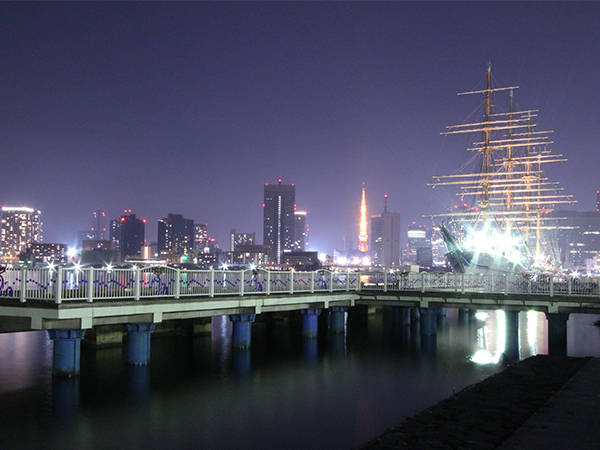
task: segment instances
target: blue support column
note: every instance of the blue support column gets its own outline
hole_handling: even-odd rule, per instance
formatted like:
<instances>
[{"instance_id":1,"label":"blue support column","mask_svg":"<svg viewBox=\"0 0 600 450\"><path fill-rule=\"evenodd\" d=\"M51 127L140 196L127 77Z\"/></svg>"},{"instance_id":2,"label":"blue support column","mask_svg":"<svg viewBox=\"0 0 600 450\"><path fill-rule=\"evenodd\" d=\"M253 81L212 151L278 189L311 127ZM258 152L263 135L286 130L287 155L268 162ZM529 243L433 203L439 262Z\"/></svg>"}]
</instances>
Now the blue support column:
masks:
<instances>
[{"instance_id":1,"label":"blue support column","mask_svg":"<svg viewBox=\"0 0 600 450\"><path fill-rule=\"evenodd\" d=\"M421 335L437 335L437 308L419 308L420 316L420 327Z\"/></svg>"},{"instance_id":2,"label":"blue support column","mask_svg":"<svg viewBox=\"0 0 600 450\"><path fill-rule=\"evenodd\" d=\"M233 325L232 335L233 347L238 349L251 347L251 325L254 321L256 317L256 314L237 314L235 315L230 315L229 318Z\"/></svg>"},{"instance_id":3,"label":"blue support column","mask_svg":"<svg viewBox=\"0 0 600 450\"><path fill-rule=\"evenodd\" d=\"M127 363L134 365L145 365L150 362L151 334L154 330L156 324L152 323L128 323L123 325L123 331L127 333Z\"/></svg>"},{"instance_id":4,"label":"blue support column","mask_svg":"<svg viewBox=\"0 0 600 450\"><path fill-rule=\"evenodd\" d=\"M303 337L312 338L316 338L318 335L318 317L321 312L321 308L312 308L310 309L302 309L301 313L303 317L303 324L302 333Z\"/></svg>"},{"instance_id":5,"label":"blue support column","mask_svg":"<svg viewBox=\"0 0 600 450\"><path fill-rule=\"evenodd\" d=\"M510 362L520 360L519 347L519 336L518 329L519 311L504 311L505 315L506 336L505 339L505 349L504 353Z\"/></svg>"},{"instance_id":6,"label":"blue support column","mask_svg":"<svg viewBox=\"0 0 600 450\"><path fill-rule=\"evenodd\" d=\"M345 306L331 306L330 330L334 333L338 333L342 334L345 333L345 315L349 308Z\"/></svg>"},{"instance_id":7,"label":"blue support column","mask_svg":"<svg viewBox=\"0 0 600 450\"><path fill-rule=\"evenodd\" d=\"M79 375L80 371L80 345L81 341L85 336L85 330L63 329L48 330L50 339L53 341L53 376L70 377Z\"/></svg>"},{"instance_id":8,"label":"blue support column","mask_svg":"<svg viewBox=\"0 0 600 450\"><path fill-rule=\"evenodd\" d=\"M569 317L569 313L545 313L548 321L548 354L554 356L567 356L567 322Z\"/></svg>"}]
</instances>

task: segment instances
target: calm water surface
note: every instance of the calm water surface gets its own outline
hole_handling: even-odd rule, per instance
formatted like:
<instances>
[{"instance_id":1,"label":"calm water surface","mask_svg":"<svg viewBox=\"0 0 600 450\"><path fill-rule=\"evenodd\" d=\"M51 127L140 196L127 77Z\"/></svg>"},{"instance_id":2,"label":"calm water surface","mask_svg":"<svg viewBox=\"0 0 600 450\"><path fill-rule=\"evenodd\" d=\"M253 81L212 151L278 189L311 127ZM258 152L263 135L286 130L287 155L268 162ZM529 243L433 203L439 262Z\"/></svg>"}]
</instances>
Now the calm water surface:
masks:
<instances>
[{"instance_id":1,"label":"calm water surface","mask_svg":"<svg viewBox=\"0 0 600 450\"><path fill-rule=\"evenodd\" d=\"M503 369L500 359L505 335L503 313L495 311L481 311L477 322L459 325L457 310L449 309L439 327L436 341L422 340L418 328L397 327L384 312L349 321L346 335L332 335L321 325L318 339L302 339L299 322L289 321L253 325L252 349L238 352L231 349L231 327L227 318L214 318L212 337L152 336L151 365L144 367L129 367L124 362L123 348L98 349L82 348L81 377L68 380L52 378L52 343L45 332L0 334L0 449L259 449L350 449L372 439L390 427L466 387ZM592 324L599 316L572 315L568 323L569 356L600 356L600 329ZM520 358L547 353L547 323L543 313L523 313L519 314Z\"/></svg>"}]
</instances>

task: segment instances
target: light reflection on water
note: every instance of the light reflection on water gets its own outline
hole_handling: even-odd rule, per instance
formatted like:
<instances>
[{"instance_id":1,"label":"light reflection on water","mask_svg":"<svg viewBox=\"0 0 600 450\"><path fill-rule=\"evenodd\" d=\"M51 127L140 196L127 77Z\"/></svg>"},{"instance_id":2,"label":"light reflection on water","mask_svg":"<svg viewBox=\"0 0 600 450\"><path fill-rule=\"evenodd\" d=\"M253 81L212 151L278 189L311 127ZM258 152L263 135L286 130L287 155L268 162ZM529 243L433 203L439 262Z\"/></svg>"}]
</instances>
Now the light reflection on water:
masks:
<instances>
[{"instance_id":1,"label":"light reflection on water","mask_svg":"<svg viewBox=\"0 0 600 450\"><path fill-rule=\"evenodd\" d=\"M251 350L231 349L231 324L226 317L213 318L212 337L152 336L152 363L145 367L129 367L124 364L122 347L96 350L82 348L81 377L73 380L51 379L52 345L44 331L0 335L0 436L10 449L61 448L93 449L123 447L151 449L166 448L189 448L218 449L227 448L348 449L370 440L391 426L503 368L498 362L504 348L504 314L498 311L485 311L476 322L460 325L457 311L449 309L445 318L438 321L438 337L421 338L417 322L410 328L393 325L388 314L380 313L353 322L348 315L348 334L328 334L321 319L318 339L301 339L301 325L292 321L254 324ZM569 354L575 356L599 356L600 329L592 324L599 316L573 314L568 322ZM543 313L528 312L519 314L520 358L547 352L547 322Z\"/></svg>"}]
</instances>

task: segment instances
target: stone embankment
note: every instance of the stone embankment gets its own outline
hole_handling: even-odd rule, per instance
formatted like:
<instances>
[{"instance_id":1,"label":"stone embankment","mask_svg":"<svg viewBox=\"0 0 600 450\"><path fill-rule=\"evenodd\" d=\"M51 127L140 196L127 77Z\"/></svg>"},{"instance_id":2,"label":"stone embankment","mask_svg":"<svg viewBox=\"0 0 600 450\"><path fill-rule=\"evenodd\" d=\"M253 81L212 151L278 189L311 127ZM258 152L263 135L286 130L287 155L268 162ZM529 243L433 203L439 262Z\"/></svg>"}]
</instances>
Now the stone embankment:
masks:
<instances>
[{"instance_id":1,"label":"stone embankment","mask_svg":"<svg viewBox=\"0 0 600 450\"><path fill-rule=\"evenodd\" d=\"M468 387L460 392L398 425L388 430L384 434L360 448L360 450L447 449L470 449L474 450L495 449L506 440L588 362L590 358L557 357L538 355L508 366L505 370L492 376L477 384Z\"/></svg>"}]
</instances>

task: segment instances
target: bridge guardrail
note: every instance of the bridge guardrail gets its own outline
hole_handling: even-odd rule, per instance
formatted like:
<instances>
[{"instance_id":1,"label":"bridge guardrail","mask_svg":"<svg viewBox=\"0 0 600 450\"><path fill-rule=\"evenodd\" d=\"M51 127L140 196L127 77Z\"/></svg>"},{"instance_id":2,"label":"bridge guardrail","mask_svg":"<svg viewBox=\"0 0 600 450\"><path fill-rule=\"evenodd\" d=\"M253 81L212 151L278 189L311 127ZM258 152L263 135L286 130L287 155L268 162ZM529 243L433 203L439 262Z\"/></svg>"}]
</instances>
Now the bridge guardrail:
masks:
<instances>
[{"instance_id":1,"label":"bridge guardrail","mask_svg":"<svg viewBox=\"0 0 600 450\"><path fill-rule=\"evenodd\" d=\"M358 290L360 274L354 272L321 270L310 272L280 271L270 271L263 269L252 269L236 271L194 270L183 270L166 266L151 266L142 268L103 268L55 267L30 269L22 268L9 268L0 275L0 298L17 298L22 302L29 300L41 300L59 303L66 301L86 301L118 299L175 298L204 296L211 297L225 295L248 295L303 292Z\"/></svg>"},{"instance_id":2,"label":"bridge guardrail","mask_svg":"<svg viewBox=\"0 0 600 450\"><path fill-rule=\"evenodd\" d=\"M8 268L0 274L0 298L57 302L83 300L90 302L109 299L178 298L204 296L211 297L227 295L267 295L280 293L358 291L362 290L388 292L410 291L415 292L502 293L552 296L559 295L600 297L599 281L597 277L556 277L548 275L495 274L403 273L395 271L377 271L363 272L319 270L311 272L273 271L262 269L250 269L237 271L223 270L184 270L166 266L152 266L141 268L81 268L77 267L21 268Z\"/></svg>"}]
</instances>

